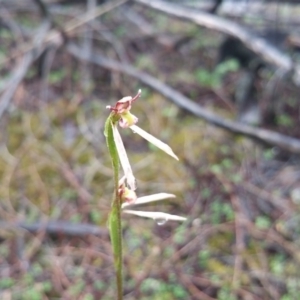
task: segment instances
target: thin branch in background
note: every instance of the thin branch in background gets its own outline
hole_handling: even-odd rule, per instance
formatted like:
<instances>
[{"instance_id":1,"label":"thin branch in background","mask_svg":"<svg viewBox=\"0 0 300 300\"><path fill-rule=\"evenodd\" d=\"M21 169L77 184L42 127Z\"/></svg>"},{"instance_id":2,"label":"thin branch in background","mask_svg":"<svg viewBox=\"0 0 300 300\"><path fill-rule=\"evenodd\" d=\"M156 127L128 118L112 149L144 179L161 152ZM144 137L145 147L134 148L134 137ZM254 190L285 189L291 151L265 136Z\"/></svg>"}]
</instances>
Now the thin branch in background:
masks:
<instances>
[{"instance_id":1,"label":"thin branch in background","mask_svg":"<svg viewBox=\"0 0 300 300\"><path fill-rule=\"evenodd\" d=\"M82 79L81 81L83 90L85 91L89 91L92 81L92 77L91 73L90 64L87 62L83 62L81 66L82 72ZM92 30L88 30L84 31L82 40L83 44L83 48L87 55L90 55L93 49L93 34L94 36L93 29ZM87 0L87 13L92 13L96 8L96 0ZM92 21L91 21L91 25L94 22Z\"/></svg>"},{"instance_id":2,"label":"thin branch in background","mask_svg":"<svg viewBox=\"0 0 300 300\"><path fill-rule=\"evenodd\" d=\"M258 229L253 223L247 220L244 220L243 224L247 226L247 231L255 238L263 240L268 241L270 244L275 243L278 245L293 257L298 264L300 262L299 251L296 245L292 242L287 240L277 232L273 229L263 230Z\"/></svg>"},{"instance_id":3,"label":"thin branch in background","mask_svg":"<svg viewBox=\"0 0 300 300\"><path fill-rule=\"evenodd\" d=\"M81 204L84 205L88 203L92 198L92 196L83 186L80 182L76 175L74 173L72 169L65 163L60 167L61 174L62 173L65 178L78 194L81 201Z\"/></svg>"},{"instance_id":4,"label":"thin branch in background","mask_svg":"<svg viewBox=\"0 0 300 300\"><path fill-rule=\"evenodd\" d=\"M198 288L196 286L189 277L182 273L179 273L178 276L181 282L183 282L184 285L193 297L194 299L205 300L216 300L216 299L211 297L205 293L203 292Z\"/></svg>"},{"instance_id":5,"label":"thin branch in background","mask_svg":"<svg viewBox=\"0 0 300 300\"><path fill-rule=\"evenodd\" d=\"M100 37L104 39L111 44L119 58L121 62L125 63L129 63L129 59L124 45L114 34L110 32L108 28L98 20L96 20L90 25L96 30L97 30ZM102 28L101 29L101 30L98 29Z\"/></svg>"},{"instance_id":6,"label":"thin branch in background","mask_svg":"<svg viewBox=\"0 0 300 300\"><path fill-rule=\"evenodd\" d=\"M34 0L34 1L38 7L40 11L41 15L44 19L48 19L49 20L51 19L51 15L48 8L47 4L42 0Z\"/></svg>"},{"instance_id":7,"label":"thin branch in background","mask_svg":"<svg viewBox=\"0 0 300 300\"><path fill-rule=\"evenodd\" d=\"M39 66L39 75L41 76L42 80L40 87L40 98L42 103L46 101L48 97L49 88L47 79L50 72L51 67L55 57L56 51L61 45L61 43L50 43L44 50L40 57ZM60 27L53 19L52 15L48 6L43 0L34 0L40 11L40 13L43 19L47 19L50 23L50 24L55 26L56 28L60 28Z\"/></svg>"},{"instance_id":8,"label":"thin branch in background","mask_svg":"<svg viewBox=\"0 0 300 300\"><path fill-rule=\"evenodd\" d=\"M105 238L108 238L108 231L106 228L102 228L98 226L83 223L79 224L63 221L50 221L46 222L26 223L27 222L12 223L4 222L0 222L0 226L2 230L9 230L24 229L32 233L36 233L45 231L45 233L59 236L60 235L64 235L78 237L84 237L88 235L92 235Z\"/></svg>"},{"instance_id":9,"label":"thin branch in background","mask_svg":"<svg viewBox=\"0 0 300 300\"><path fill-rule=\"evenodd\" d=\"M30 66L34 60L34 54L31 52L25 55L21 63L16 67L7 83L5 91L1 97L0 102L0 118L1 118L6 109L7 109L14 94L19 85L25 76Z\"/></svg>"},{"instance_id":10,"label":"thin branch in background","mask_svg":"<svg viewBox=\"0 0 300 300\"><path fill-rule=\"evenodd\" d=\"M150 23L140 14L133 10L130 5L124 5L121 10L122 16L132 23L142 32L145 37L154 37L158 43L167 48L173 48L175 44L175 42L171 35L166 34L162 34Z\"/></svg>"},{"instance_id":11,"label":"thin branch in background","mask_svg":"<svg viewBox=\"0 0 300 300\"><path fill-rule=\"evenodd\" d=\"M1 25L7 26L12 33L13 33L14 37L18 39L18 42L25 42L22 30L21 28L14 18L11 14L9 10L8 11L5 7L1 7L0 12Z\"/></svg>"},{"instance_id":12,"label":"thin branch in background","mask_svg":"<svg viewBox=\"0 0 300 300\"><path fill-rule=\"evenodd\" d=\"M243 260L242 254L243 254L246 248L245 242L246 238L246 234L245 227L243 224L243 220L246 216L243 213L241 207L240 200L236 193L234 185L221 176L216 175L217 177L222 184L229 195L233 209L235 214L235 238L236 242L235 253L234 268L233 270L232 285L237 288L240 284L241 276L242 272Z\"/></svg>"}]
</instances>

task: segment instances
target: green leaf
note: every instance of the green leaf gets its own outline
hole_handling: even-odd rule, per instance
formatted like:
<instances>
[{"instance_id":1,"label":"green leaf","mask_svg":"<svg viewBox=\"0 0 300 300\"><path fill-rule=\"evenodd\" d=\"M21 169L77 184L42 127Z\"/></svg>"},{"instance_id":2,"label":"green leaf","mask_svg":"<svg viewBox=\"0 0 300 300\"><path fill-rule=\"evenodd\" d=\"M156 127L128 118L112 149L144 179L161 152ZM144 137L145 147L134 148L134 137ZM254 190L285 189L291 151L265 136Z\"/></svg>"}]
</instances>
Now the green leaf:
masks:
<instances>
[{"instance_id":1,"label":"green leaf","mask_svg":"<svg viewBox=\"0 0 300 300\"><path fill-rule=\"evenodd\" d=\"M258 216L255 221L255 224L257 228L262 229L267 229L271 226L271 222L269 218L265 216Z\"/></svg>"}]
</instances>

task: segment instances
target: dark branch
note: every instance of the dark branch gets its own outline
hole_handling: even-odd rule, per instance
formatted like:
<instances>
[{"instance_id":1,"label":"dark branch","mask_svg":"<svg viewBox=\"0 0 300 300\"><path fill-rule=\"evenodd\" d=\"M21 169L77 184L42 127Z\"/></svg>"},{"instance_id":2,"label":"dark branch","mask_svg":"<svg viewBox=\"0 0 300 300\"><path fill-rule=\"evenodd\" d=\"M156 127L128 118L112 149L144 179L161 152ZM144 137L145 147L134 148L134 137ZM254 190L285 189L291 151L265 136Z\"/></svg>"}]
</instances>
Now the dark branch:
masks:
<instances>
[{"instance_id":1,"label":"dark branch","mask_svg":"<svg viewBox=\"0 0 300 300\"><path fill-rule=\"evenodd\" d=\"M23 229L27 230L32 233L36 233L44 231L48 234L58 235L60 234L70 236L81 236L92 235L102 237L108 237L108 231L98 226L87 224L76 224L68 222L62 221L51 221L46 223L41 222L33 223L12 223L0 222L0 228L9 230L10 229Z\"/></svg>"},{"instance_id":2,"label":"dark branch","mask_svg":"<svg viewBox=\"0 0 300 300\"><path fill-rule=\"evenodd\" d=\"M38 7L40 11L42 16L46 19L49 19L50 20L51 15L46 4L43 0L33 0L36 4Z\"/></svg>"},{"instance_id":3,"label":"dark branch","mask_svg":"<svg viewBox=\"0 0 300 300\"><path fill-rule=\"evenodd\" d=\"M185 20L192 22L198 25L230 35L242 41L250 49L270 63L280 68L286 72L294 72L295 83L299 85L300 83L300 66L295 64L290 57L278 49L268 43L265 39L257 37L241 26L233 22L209 13L204 12L197 10L191 9L181 5L171 4L165 1L157 0L134 0L138 3L145 5L163 13Z\"/></svg>"}]
</instances>

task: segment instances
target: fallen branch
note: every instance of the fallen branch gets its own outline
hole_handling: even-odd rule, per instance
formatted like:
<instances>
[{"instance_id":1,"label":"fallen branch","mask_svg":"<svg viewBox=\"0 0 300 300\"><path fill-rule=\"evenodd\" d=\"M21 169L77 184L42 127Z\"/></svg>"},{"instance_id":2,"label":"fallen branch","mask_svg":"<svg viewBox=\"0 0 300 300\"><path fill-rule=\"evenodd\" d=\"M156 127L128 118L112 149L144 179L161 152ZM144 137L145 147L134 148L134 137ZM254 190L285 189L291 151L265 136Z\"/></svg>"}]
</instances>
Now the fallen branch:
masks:
<instances>
[{"instance_id":1,"label":"fallen branch","mask_svg":"<svg viewBox=\"0 0 300 300\"><path fill-rule=\"evenodd\" d=\"M224 119L210 111L197 104L171 87L152 76L144 72L139 71L132 66L126 65L94 53L88 56L77 46L74 44L69 44L67 47L70 54L71 54L78 59L85 60L107 69L124 73L135 78L146 85L155 90L177 105L198 117L202 118L208 122L237 134L241 134L261 141L272 146L276 146L292 153L300 154L300 140L278 133L268 130L252 127L248 125L233 121Z\"/></svg>"},{"instance_id":2,"label":"fallen branch","mask_svg":"<svg viewBox=\"0 0 300 300\"><path fill-rule=\"evenodd\" d=\"M268 62L282 69L287 73L289 72L293 72L295 84L300 85L300 66L294 63L290 57L268 43L265 39L257 37L241 26L233 22L212 14L189 8L164 1L158 0L135 0L135 2L145 5L163 13L188 21L193 22L198 25L224 33L236 38L243 42L247 47L263 58Z\"/></svg>"},{"instance_id":3,"label":"fallen branch","mask_svg":"<svg viewBox=\"0 0 300 300\"><path fill-rule=\"evenodd\" d=\"M74 236L78 237L79 236L85 237L83 236L92 235L102 237L108 237L108 230L105 229L98 226L87 224L76 224L64 221L49 221L51 222L23 223L14 223L0 222L0 228L9 230L14 229L24 229L32 233L36 233L44 231L48 234Z\"/></svg>"}]
</instances>

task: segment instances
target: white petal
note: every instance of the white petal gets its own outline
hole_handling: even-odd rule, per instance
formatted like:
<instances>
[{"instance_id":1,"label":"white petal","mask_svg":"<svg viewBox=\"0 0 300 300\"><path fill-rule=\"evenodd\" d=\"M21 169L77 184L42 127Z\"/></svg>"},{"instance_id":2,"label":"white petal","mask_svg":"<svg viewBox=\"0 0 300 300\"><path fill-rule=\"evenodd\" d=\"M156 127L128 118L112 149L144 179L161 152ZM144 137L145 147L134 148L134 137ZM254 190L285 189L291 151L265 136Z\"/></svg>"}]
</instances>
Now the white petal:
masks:
<instances>
[{"instance_id":1,"label":"white petal","mask_svg":"<svg viewBox=\"0 0 300 300\"><path fill-rule=\"evenodd\" d=\"M113 130L114 139L117 149L121 165L123 169L127 182L127 183L131 190L136 190L136 185L135 180L127 154L125 148L123 144L122 139L117 128L117 126L112 126Z\"/></svg>"},{"instance_id":2,"label":"white petal","mask_svg":"<svg viewBox=\"0 0 300 300\"><path fill-rule=\"evenodd\" d=\"M138 134L148 141L156 146L177 160L179 160L170 147L171 146L169 146L153 136L139 127L135 125L130 126L130 127L133 131L134 132Z\"/></svg>"},{"instance_id":3,"label":"white petal","mask_svg":"<svg viewBox=\"0 0 300 300\"><path fill-rule=\"evenodd\" d=\"M122 208L129 206L137 205L142 204L148 203L156 201L158 201L170 198L175 198L176 196L172 194L164 193L160 193L156 194L140 197L133 203L124 203L122 204Z\"/></svg>"},{"instance_id":4,"label":"white petal","mask_svg":"<svg viewBox=\"0 0 300 300\"><path fill-rule=\"evenodd\" d=\"M185 221L187 218L175 215L173 215L161 212L150 212L131 210L123 210L122 212L135 215L142 217L151 218L158 221L160 220L169 221L167 220L181 221Z\"/></svg>"}]
</instances>

